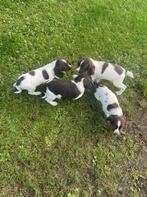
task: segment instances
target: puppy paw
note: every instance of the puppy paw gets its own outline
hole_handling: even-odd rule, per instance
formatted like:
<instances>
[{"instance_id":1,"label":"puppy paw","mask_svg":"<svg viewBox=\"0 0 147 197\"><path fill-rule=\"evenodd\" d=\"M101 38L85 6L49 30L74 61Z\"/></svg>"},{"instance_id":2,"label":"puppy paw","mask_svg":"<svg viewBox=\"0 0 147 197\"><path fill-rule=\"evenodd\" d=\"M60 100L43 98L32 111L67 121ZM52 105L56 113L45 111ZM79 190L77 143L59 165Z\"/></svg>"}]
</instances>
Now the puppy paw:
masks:
<instances>
[{"instance_id":1,"label":"puppy paw","mask_svg":"<svg viewBox=\"0 0 147 197\"><path fill-rule=\"evenodd\" d=\"M29 91L28 94L31 95L40 95L42 93L38 91L39 92L33 92Z\"/></svg>"},{"instance_id":2,"label":"puppy paw","mask_svg":"<svg viewBox=\"0 0 147 197\"><path fill-rule=\"evenodd\" d=\"M44 99L48 97L47 96L45 95L40 98Z\"/></svg>"},{"instance_id":3,"label":"puppy paw","mask_svg":"<svg viewBox=\"0 0 147 197\"><path fill-rule=\"evenodd\" d=\"M53 101L49 103L53 106L57 106L58 103L54 101Z\"/></svg>"},{"instance_id":4,"label":"puppy paw","mask_svg":"<svg viewBox=\"0 0 147 197\"><path fill-rule=\"evenodd\" d=\"M55 97L58 99L61 99L62 96L59 94Z\"/></svg>"},{"instance_id":5,"label":"puppy paw","mask_svg":"<svg viewBox=\"0 0 147 197\"><path fill-rule=\"evenodd\" d=\"M117 96L118 95L121 95L122 93L122 91L116 91Z\"/></svg>"},{"instance_id":6,"label":"puppy paw","mask_svg":"<svg viewBox=\"0 0 147 197\"><path fill-rule=\"evenodd\" d=\"M79 75L75 74L71 76L73 77L72 78L74 79Z\"/></svg>"},{"instance_id":7,"label":"puppy paw","mask_svg":"<svg viewBox=\"0 0 147 197\"><path fill-rule=\"evenodd\" d=\"M21 92L23 91L19 90L14 92L16 94L22 93Z\"/></svg>"}]
</instances>

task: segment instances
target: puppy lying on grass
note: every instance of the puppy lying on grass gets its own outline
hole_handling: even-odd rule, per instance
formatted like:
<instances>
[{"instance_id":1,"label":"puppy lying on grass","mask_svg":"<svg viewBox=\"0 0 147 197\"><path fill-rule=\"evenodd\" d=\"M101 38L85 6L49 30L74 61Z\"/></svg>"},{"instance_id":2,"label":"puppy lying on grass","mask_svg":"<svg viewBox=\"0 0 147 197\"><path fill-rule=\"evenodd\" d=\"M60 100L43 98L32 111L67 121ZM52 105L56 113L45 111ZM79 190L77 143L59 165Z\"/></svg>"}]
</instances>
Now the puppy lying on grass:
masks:
<instances>
[{"instance_id":1,"label":"puppy lying on grass","mask_svg":"<svg viewBox=\"0 0 147 197\"><path fill-rule=\"evenodd\" d=\"M127 75L128 76L132 78L134 78L133 73L130 71L128 71L123 68L119 65L118 64L106 63L107 62L93 60L92 58L86 58L80 61L79 62L76 70L81 74L82 73L86 73L91 76L93 81L98 83L99 81L103 79L106 80L111 81L115 87L119 88L120 90L116 92L117 95L121 95L125 90L126 89L126 85L123 82L123 81Z\"/></svg>"},{"instance_id":2,"label":"puppy lying on grass","mask_svg":"<svg viewBox=\"0 0 147 197\"><path fill-rule=\"evenodd\" d=\"M98 101L99 100L101 102L103 110L107 118L111 123L113 132L117 134L118 135L120 135L120 132L123 127L125 122L125 118L124 118L122 110L119 104L118 100L116 96L108 87L98 84L97 83L96 88L94 95Z\"/></svg>"},{"instance_id":3,"label":"puppy lying on grass","mask_svg":"<svg viewBox=\"0 0 147 197\"><path fill-rule=\"evenodd\" d=\"M24 90L27 90L29 95L39 95L42 93L38 91L35 91L37 87L38 86L46 82L46 81L50 81L54 79L55 78L63 77L65 72L69 71L71 69L71 65L68 63L63 59L58 59L44 66L37 69L31 71L27 73L22 75L17 79L16 83L13 84L13 87L15 87L17 91L14 93L21 93L23 89Z\"/></svg>"},{"instance_id":4,"label":"puppy lying on grass","mask_svg":"<svg viewBox=\"0 0 147 197\"><path fill-rule=\"evenodd\" d=\"M93 86L92 81L89 76L87 77L84 75L80 75L78 76L74 76L73 80L53 80L42 85L43 90L45 87L45 95L41 98L44 98L47 102L53 106L55 106L58 104L56 100L57 99L71 99L76 100L80 98L84 93L86 88L87 89L91 89Z\"/></svg>"}]
</instances>

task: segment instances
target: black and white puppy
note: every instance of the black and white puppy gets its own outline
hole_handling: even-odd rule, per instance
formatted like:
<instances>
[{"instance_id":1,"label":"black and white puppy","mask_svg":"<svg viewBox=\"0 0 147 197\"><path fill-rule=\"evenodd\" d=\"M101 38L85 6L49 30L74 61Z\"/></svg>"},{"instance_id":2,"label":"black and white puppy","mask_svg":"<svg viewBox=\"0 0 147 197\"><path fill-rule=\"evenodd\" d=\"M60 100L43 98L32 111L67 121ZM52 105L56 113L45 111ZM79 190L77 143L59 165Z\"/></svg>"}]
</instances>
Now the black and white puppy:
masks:
<instances>
[{"instance_id":1,"label":"black and white puppy","mask_svg":"<svg viewBox=\"0 0 147 197\"><path fill-rule=\"evenodd\" d=\"M114 86L120 89L120 90L116 92L117 95L121 95L125 90L126 89L126 85L123 82L123 81L127 75L128 76L132 78L134 78L133 73L130 71L128 71L123 68L119 65L110 63L107 63L103 61L97 61L91 58L86 58L84 59L79 61L78 65L76 70L80 73L86 73L91 76L93 81L98 82L102 79L107 80L112 82Z\"/></svg>"},{"instance_id":2,"label":"black and white puppy","mask_svg":"<svg viewBox=\"0 0 147 197\"><path fill-rule=\"evenodd\" d=\"M103 110L107 118L111 123L113 132L117 134L118 135L120 135L120 131L123 127L125 122L125 118L124 118L122 110L119 104L118 100L116 96L108 87L101 85L97 84L96 86L96 90L94 94L95 98L101 102Z\"/></svg>"},{"instance_id":3,"label":"black and white puppy","mask_svg":"<svg viewBox=\"0 0 147 197\"><path fill-rule=\"evenodd\" d=\"M86 88L87 88L91 89L92 85L91 83L92 81L90 78L83 75L75 76L73 80L56 80L56 79L51 81L44 84L42 85L44 86L46 90L45 91L45 96L43 97L48 103L54 106L55 106L58 104L56 100L57 99L71 99L76 100L80 98L84 93Z\"/></svg>"},{"instance_id":4,"label":"black and white puppy","mask_svg":"<svg viewBox=\"0 0 147 197\"><path fill-rule=\"evenodd\" d=\"M54 79L54 78L58 78L63 77L65 72L69 71L71 69L71 65L68 63L63 59L58 59L44 66L31 71L22 75L17 79L16 83L13 84L13 88L14 87L18 90L14 93L21 93L23 89L24 90L27 90L29 95L39 95L42 93L38 91L35 91L38 85L45 83L46 81L50 81Z\"/></svg>"}]
</instances>

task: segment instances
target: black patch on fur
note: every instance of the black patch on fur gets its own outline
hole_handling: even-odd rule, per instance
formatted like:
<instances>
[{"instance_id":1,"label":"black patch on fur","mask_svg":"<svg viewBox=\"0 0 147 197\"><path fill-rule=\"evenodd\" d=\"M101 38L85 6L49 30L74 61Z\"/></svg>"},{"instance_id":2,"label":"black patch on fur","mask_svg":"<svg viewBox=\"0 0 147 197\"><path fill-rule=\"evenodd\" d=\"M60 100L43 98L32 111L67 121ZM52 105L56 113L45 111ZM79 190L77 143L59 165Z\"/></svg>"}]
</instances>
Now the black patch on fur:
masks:
<instances>
[{"instance_id":1,"label":"black patch on fur","mask_svg":"<svg viewBox=\"0 0 147 197\"><path fill-rule=\"evenodd\" d=\"M56 95L60 94L61 95L63 99L73 99L79 96L80 92L77 87L72 81L68 80L54 80L46 84L46 87L52 92Z\"/></svg>"},{"instance_id":2,"label":"black patch on fur","mask_svg":"<svg viewBox=\"0 0 147 197\"><path fill-rule=\"evenodd\" d=\"M86 73L89 75L93 75L95 70L95 67L93 63L90 58L86 58L84 59L79 61L77 67L81 66L80 67L79 73L81 74Z\"/></svg>"},{"instance_id":3,"label":"black patch on fur","mask_svg":"<svg viewBox=\"0 0 147 197\"><path fill-rule=\"evenodd\" d=\"M46 91L47 82L46 82L42 84L40 84L40 85L36 87L36 91L41 91L39 92L45 93Z\"/></svg>"},{"instance_id":4,"label":"black patch on fur","mask_svg":"<svg viewBox=\"0 0 147 197\"><path fill-rule=\"evenodd\" d=\"M35 71L33 70L29 72L30 75L35 76Z\"/></svg>"},{"instance_id":5,"label":"black patch on fur","mask_svg":"<svg viewBox=\"0 0 147 197\"><path fill-rule=\"evenodd\" d=\"M114 64L113 63L114 69L120 76L123 72L123 69L120 65Z\"/></svg>"},{"instance_id":6,"label":"black patch on fur","mask_svg":"<svg viewBox=\"0 0 147 197\"><path fill-rule=\"evenodd\" d=\"M26 78L23 76L19 78L16 83L16 86L18 86L22 83L21 82Z\"/></svg>"},{"instance_id":7,"label":"black patch on fur","mask_svg":"<svg viewBox=\"0 0 147 197\"><path fill-rule=\"evenodd\" d=\"M49 76L46 70L44 70L46 69L42 70L42 74L44 79L47 80L49 79Z\"/></svg>"},{"instance_id":8,"label":"black patch on fur","mask_svg":"<svg viewBox=\"0 0 147 197\"><path fill-rule=\"evenodd\" d=\"M59 59L58 61L57 59L54 70L56 76L59 77L63 77L64 75L63 71L66 72L70 70L72 68L68 65L70 64L66 62L61 59Z\"/></svg>"},{"instance_id":9,"label":"black patch on fur","mask_svg":"<svg viewBox=\"0 0 147 197\"><path fill-rule=\"evenodd\" d=\"M107 63L105 62L102 67L101 75L102 74L103 74L107 67L108 67L109 63Z\"/></svg>"},{"instance_id":10,"label":"black patch on fur","mask_svg":"<svg viewBox=\"0 0 147 197\"><path fill-rule=\"evenodd\" d=\"M107 106L107 110L110 111L111 109L118 108L120 106L116 103L112 103L114 104L110 104Z\"/></svg>"}]
</instances>

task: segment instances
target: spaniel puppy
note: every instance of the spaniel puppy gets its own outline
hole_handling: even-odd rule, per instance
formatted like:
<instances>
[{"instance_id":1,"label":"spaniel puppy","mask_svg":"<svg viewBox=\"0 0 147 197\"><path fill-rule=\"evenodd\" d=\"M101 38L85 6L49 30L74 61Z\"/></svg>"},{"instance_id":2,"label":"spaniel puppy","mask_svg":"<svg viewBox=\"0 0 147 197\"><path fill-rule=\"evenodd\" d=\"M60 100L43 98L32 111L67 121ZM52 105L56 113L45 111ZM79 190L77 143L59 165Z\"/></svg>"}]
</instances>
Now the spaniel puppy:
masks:
<instances>
[{"instance_id":1,"label":"spaniel puppy","mask_svg":"<svg viewBox=\"0 0 147 197\"><path fill-rule=\"evenodd\" d=\"M27 90L29 95L39 95L42 93L38 91L35 91L38 85L45 83L46 81L50 81L54 79L55 78L63 77L63 76L65 72L70 70L72 66L63 59L58 59L60 60L56 60L44 66L37 69L31 71L25 74L21 75L13 85L17 90L15 93L21 93L22 91L23 90Z\"/></svg>"},{"instance_id":2,"label":"spaniel puppy","mask_svg":"<svg viewBox=\"0 0 147 197\"><path fill-rule=\"evenodd\" d=\"M96 90L94 94L95 98L101 102L103 110L107 118L111 123L113 132L117 134L118 135L120 135L120 131L124 125L125 120L123 114L122 110L120 106L116 96L115 95L108 87L96 84Z\"/></svg>"},{"instance_id":3,"label":"spaniel puppy","mask_svg":"<svg viewBox=\"0 0 147 197\"><path fill-rule=\"evenodd\" d=\"M90 80L89 76L87 77L83 75L75 76L73 80L53 80L42 85L44 90L45 87L45 96L41 98L43 98L50 104L54 106L55 106L58 104L56 100L57 99L71 99L76 100L80 98L84 93L86 88L92 89L91 88L92 84L91 83L92 80Z\"/></svg>"},{"instance_id":4,"label":"spaniel puppy","mask_svg":"<svg viewBox=\"0 0 147 197\"><path fill-rule=\"evenodd\" d=\"M80 73L86 73L91 76L93 81L98 82L102 79L107 80L112 82L114 86L120 89L120 90L116 92L117 95L121 95L125 90L127 85L123 84L123 80L124 80L126 76L128 76L132 78L134 78L133 73L130 71L128 71L123 68L119 65L110 63L105 63L107 62L93 60L92 58L85 58L79 62L76 70Z\"/></svg>"}]
</instances>

